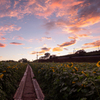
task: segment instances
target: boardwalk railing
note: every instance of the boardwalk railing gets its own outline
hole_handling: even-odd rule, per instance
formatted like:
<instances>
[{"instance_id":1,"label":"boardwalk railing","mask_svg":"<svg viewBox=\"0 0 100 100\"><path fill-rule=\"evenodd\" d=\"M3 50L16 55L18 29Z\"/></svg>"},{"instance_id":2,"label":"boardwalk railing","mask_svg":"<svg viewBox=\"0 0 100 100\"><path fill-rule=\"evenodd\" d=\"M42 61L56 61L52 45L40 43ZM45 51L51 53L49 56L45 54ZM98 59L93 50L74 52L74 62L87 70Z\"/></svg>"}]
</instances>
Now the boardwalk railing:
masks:
<instances>
[{"instance_id":1,"label":"boardwalk railing","mask_svg":"<svg viewBox=\"0 0 100 100\"><path fill-rule=\"evenodd\" d=\"M22 98L23 92L25 85L27 75L28 69L29 68L31 72L31 77L32 81L35 91L37 98L36 100L44 100L44 95L36 79L32 78L34 77L34 74L30 65L27 65L26 71L25 71L23 76L20 82L18 89L17 89L15 94L13 98L15 99L13 100L24 100Z\"/></svg>"}]
</instances>

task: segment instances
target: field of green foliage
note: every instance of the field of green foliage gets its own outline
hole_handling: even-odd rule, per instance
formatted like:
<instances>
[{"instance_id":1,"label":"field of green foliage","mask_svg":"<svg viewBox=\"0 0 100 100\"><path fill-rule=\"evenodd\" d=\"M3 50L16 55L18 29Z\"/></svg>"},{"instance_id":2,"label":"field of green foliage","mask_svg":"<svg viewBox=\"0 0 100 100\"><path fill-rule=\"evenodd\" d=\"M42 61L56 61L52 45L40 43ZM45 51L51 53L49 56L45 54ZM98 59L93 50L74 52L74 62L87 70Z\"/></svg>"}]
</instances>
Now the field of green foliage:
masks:
<instances>
[{"instance_id":1,"label":"field of green foliage","mask_svg":"<svg viewBox=\"0 0 100 100\"><path fill-rule=\"evenodd\" d=\"M0 100L13 100L13 96L15 92L18 87L20 81L23 75L23 74L25 71L27 64L24 63L24 64L19 63L15 62L0 62Z\"/></svg>"},{"instance_id":2,"label":"field of green foliage","mask_svg":"<svg viewBox=\"0 0 100 100\"><path fill-rule=\"evenodd\" d=\"M63 63L30 63L30 64L33 69L34 74L40 85L40 86L42 89L45 96L45 100L100 100L100 61L96 63Z\"/></svg>"},{"instance_id":3,"label":"field of green foliage","mask_svg":"<svg viewBox=\"0 0 100 100\"><path fill-rule=\"evenodd\" d=\"M63 63L53 63L55 62L49 63L39 63L37 62L29 63L32 68L35 75L35 77L39 83L39 84L42 89L45 96L45 100L100 100L100 61L96 62L98 63L67 63L69 62ZM23 75L27 66L27 63L9 62L0 62L0 100L13 100L13 96Z\"/></svg>"}]
</instances>

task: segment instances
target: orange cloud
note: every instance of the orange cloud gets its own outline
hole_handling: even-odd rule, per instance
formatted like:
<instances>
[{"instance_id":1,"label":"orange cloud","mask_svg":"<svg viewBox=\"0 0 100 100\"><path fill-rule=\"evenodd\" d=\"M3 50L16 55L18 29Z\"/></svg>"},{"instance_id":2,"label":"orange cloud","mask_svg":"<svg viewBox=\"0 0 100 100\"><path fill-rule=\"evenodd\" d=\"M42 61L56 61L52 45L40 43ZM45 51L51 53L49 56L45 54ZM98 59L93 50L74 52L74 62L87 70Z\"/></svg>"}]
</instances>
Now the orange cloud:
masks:
<instances>
[{"instance_id":1,"label":"orange cloud","mask_svg":"<svg viewBox=\"0 0 100 100\"><path fill-rule=\"evenodd\" d=\"M5 44L0 43L0 47L5 47L7 45Z\"/></svg>"},{"instance_id":2,"label":"orange cloud","mask_svg":"<svg viewBox=\"0 0 100 100\"><path fill-rule=\"evenodd\" d=\"M55 52L59 51L63 51L63 48L59 47L55 47L55 49L54 47L52 51Z\"/></svg>"},{"instance_id":3,"label":"orange cloud","mask_svg":"<svg viewBox=\"0 0 100 100\"><path fill-rule=\"evenodd\" d=\"M89 43L85 43L82 48L87 48L85 49L90 48L95 48L100 46L100 40L97 40L97 41Z\"/></svg>"},{"instance_id":4,"label":"orange cloud","mask_svg":"<svg viewBox=\"0 0 100 100\"><path fill-rule=\"evenodd\" d=\"M18 45L22 45L24 44L16 42L12 42L9 44Z\"/></svg>"},{"instance_id":5,"label":"orange cloud","mask_svg":"<svg viewBox=\"0 0 100 100\"><path fill-rule=\"evenodd\" d=\"M46 51L42 50L37 52L35 51L33 51L29 54L40 54L38 55L43 54L46 53L44 52Z\"/></svg>"},{"instance_id":6,"label":"orange cloud","mask_svg":"<svg viewBox=\"0 0 100 100\"><path fill-rule=\"evenodd\" d=\"M97 41L90 43L85 43L84 46L89 45L97 46L100 45L100 40L97 40Z\"/></svg>"},{"instance_id":7,"label":"orange cloud","mask_svg":"<svg viewBox=\"0 0 100 100\"><path fill-rule=\"evenodd\" d=\"M33 54L37 54L38 53L40 55L44 54L45 52L50 51L51 48L43 47L42 47L40 51L34 51L30 53Z\"/></svg>"},{"instance_id":8,"label":"orange cloud","mask_svg":"<svg viewBox=\"0 0 100 100\"><path fill-rule=\"evenodd\" d=\"M74 40L72 40L69 42L65 42L60 45L57 45L61 47L66 47L72 45L76 43L76 42L75 38Z\"/></svg>"},{"instance_id":9,"label":"orange cloud","mask_svg":"<svg viewBox=\"0 0 100 100\"><path fill-rule=\"evenodd\" d=\"M0 40L6 40L6 38L2 37L0 37Z\"/></svg>"}]
</instances>

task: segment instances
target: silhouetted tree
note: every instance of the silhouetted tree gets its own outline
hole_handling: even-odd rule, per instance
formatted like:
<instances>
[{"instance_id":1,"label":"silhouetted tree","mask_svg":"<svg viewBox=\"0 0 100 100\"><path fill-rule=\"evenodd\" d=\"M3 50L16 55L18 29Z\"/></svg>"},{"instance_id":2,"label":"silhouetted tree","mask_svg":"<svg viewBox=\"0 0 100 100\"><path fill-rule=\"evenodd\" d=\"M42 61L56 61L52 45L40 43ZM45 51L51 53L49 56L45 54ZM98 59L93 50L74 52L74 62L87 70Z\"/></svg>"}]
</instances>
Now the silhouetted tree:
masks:
<instances>
[{"instance_id":1,"label":"silhouetted tree","mask_svg":"<svg viewBox=\"0 0 100 100\"><path fill-rule=\"evenodd\" d=\"M81 56L87 53L86 52L86 51L82 49L83 50L79 50L75 52L76 55L80 55Z\"/></svg>"}]
</instances>

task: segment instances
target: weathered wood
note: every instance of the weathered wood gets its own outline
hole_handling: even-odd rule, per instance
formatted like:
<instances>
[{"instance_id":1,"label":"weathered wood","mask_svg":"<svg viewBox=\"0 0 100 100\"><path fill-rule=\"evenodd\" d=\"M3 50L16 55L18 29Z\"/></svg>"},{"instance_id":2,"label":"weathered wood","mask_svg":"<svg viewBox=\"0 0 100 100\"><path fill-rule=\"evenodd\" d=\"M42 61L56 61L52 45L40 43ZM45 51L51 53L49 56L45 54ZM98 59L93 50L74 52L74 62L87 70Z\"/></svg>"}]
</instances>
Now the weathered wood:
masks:
<instances>
[{"instance_id":1,"label":"weathered wood","mask_svg":"<svg viewBox=\"0 0 100 100\"><path fill-rule=\"evenodd\" d=\"M18 88L13 98L15 99L13 100L22 100L23 89L24 89L26 77L27 75L28 66L27 65L26 71L25 71L23 76L21 80Z\"/></svg>"},{"instance_id":2,"label":"weathered wood","mask_svg":"<svg viewBox=\"0 0 100 100\"><path fill-rule=\"evenodd\" d=\"M31 71L31 77L33 80L34 75L33 71L30 65L28 65Z\"/></svg>"},{"instance_id":3,"label":"weathered wood","mask_svg":"<svg viewBox=\"0 0 100 100\"><path fill-rule=\"evenodd\" d=\"M44 100L44 95L36 79L32 79L32 80L35 90L37 97L38 100Z\"/></svg>"},{"instance_id":4,"label":"weathered wood","mask_svg":"<svg viewBox=\"0 0 100 100\"><path fill-rule=\"evenodd\" d=\"M37 97L36 100L44 100L44 95L36 79L33 79L34 75L33 71L30 65L27 65L26 71L25 71L23 76L21 80L18 88L13 98L15 99L13 100L24 100L22 99L23 95L26 82L26 78L28 74L28 70L30 70L30 71L32 82L33 85L35 90L36 96Z\"/></svg>"}]
</instances>

